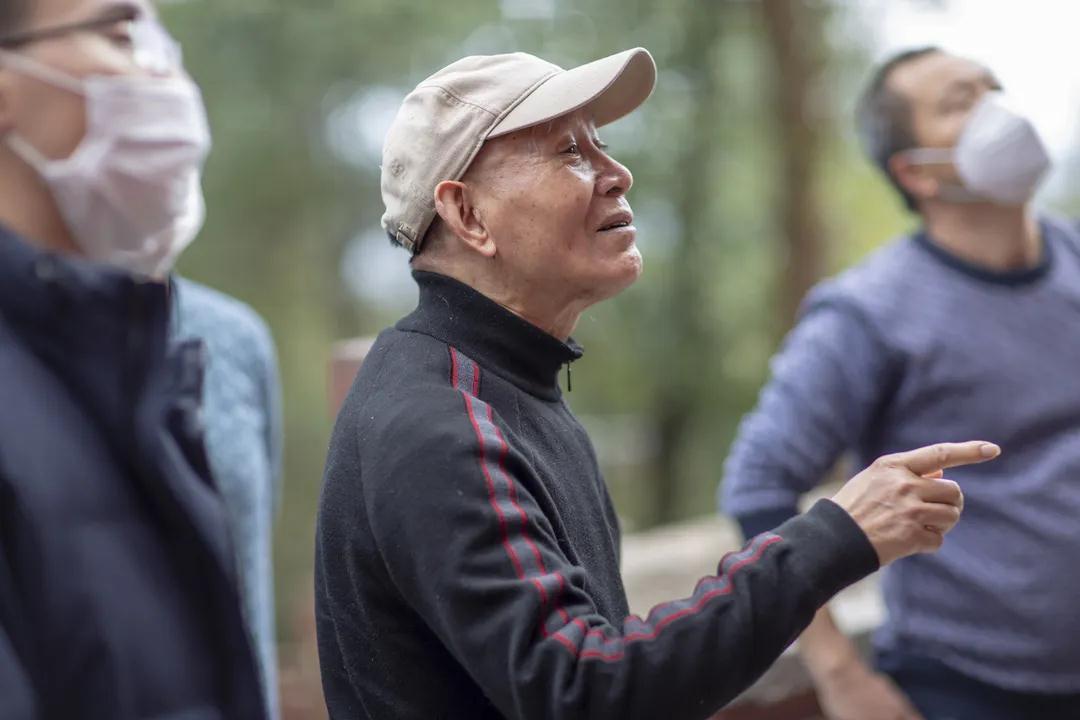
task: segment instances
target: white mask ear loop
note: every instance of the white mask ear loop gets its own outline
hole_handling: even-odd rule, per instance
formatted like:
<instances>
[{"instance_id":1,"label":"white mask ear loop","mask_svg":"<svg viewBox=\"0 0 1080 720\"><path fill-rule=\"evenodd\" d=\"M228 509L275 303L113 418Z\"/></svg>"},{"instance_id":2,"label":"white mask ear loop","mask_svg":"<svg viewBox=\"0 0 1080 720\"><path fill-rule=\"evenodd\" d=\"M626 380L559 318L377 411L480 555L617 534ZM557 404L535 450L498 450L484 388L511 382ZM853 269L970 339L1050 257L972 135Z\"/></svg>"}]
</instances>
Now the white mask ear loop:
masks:
<instances>
[{"instance_id":1,"label":"white mask ear loop","mask_svg":"<svg viewBox=\"0 0 1080 720\"><path fill-rule=\"evenodd\" d=\"M923 148L914 148L901 152L912 164L921 166L955 164L956 158L955 148L943 148L925 147ZM961 184L939 183L939 197L944 200L956 203L969 203L984 202L984 200L973 193Z\"/></svg>"},{"instance_id":2,"label":"white mask ear loop","mask_svg":"<svg viewBox=\"0 0 1080 720\"><path fill-rule=\"evenodd\" d=\"M952 148L913 148L903 152L905 158L914 165L956 165L956 150ZM943 200L953 203L980 203L985 201L966 187L948 182L941 182L937 196Z\"/></svg>"},{"instance_id":3,"label":"white mask ear loop","mask_svg":"<svg viewBox=\"0 0 1080 720\"><path fill-rule=\"evenodd\" d=\"M949 164L955 162L955 150L952 148L927 148L914 148L907 150L902 153L912 164L922 165Z\"/></svg>"},{"instance_id":4,"label":"white mask ear loop","mask_svg":"<svg viewBox=\"0 0 1080 720\"><path fill-rule=\"evenodd\" d=\"M38 149L34 147L20 135L14 132L10 132L5 140L6 143L13 152L40 174L44 174L44 172L51 160L43 155Z\"/></svg>"},{"instance_id":5,"label":"white mask ear loop","mask_svg":"<svg viewBox=\"0 0 1080 720\"><path fill-rule=\"evenodd\" d=\"M47 65L14 52L0 50L0 64L8 68L36 79L40 81L85 97L86 93L82 83L77 79ZM29 165L42 175L51 160L28 142L18 132L10 132L5 139L6 144Z\"/></svg>"},{"instance_id":6,"label":"white mask ear loop","mask_svg":"<svg viewBox=\"0 0 1080 720\"><path fill-rule=\"evenodd\" d=\"M78 79L38 61L28 58L18 53L0 49L0 63L19 72L61 89L70 91L81 96L86 95L82 81Z\"/></svg>"}]
</instances>

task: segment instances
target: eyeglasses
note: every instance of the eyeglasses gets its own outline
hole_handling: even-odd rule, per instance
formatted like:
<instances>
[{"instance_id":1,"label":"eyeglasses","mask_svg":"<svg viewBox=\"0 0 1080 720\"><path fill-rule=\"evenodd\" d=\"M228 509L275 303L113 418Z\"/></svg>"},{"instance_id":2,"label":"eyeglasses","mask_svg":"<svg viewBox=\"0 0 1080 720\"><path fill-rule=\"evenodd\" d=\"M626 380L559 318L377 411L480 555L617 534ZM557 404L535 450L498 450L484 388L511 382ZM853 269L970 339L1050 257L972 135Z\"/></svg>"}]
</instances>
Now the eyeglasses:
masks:
<instances>
[{"instance_id":1,"label":"eyeglasses","mask_svg":"<svg viewBox=\"0 0 1080 720\"><path fill-rule=\"evenodd\" d=\"M182 53L178 44L155 18L146 16L139 7L131 5L121 5L103 14L88 20L31 30L0 38L0 49L15 50L34 43L82 32L102 32L118 25L126 25L130 38L130 48L134 62L140 68L157 73L171 72L182 67Z\"/></svg>"}]
</instances>

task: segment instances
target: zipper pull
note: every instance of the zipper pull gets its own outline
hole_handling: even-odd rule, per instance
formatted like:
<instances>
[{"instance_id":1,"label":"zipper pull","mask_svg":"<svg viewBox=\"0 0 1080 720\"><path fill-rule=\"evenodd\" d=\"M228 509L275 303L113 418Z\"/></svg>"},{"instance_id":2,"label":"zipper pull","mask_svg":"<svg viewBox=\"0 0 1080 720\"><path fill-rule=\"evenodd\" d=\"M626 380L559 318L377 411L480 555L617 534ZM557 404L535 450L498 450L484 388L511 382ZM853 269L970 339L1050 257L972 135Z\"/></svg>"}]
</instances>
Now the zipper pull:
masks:
<instances>
[{"instance_id":1,"label":"zipper pull","mask_svg":"<svg viewBox=\"0 0 1080 720\"><path fill-rule=\"evenodd\" d=\"M571 363L568 362L566 366L567 374L567 393L572 392L572 382L571 367Z\"/></svg>"}]
</instances>

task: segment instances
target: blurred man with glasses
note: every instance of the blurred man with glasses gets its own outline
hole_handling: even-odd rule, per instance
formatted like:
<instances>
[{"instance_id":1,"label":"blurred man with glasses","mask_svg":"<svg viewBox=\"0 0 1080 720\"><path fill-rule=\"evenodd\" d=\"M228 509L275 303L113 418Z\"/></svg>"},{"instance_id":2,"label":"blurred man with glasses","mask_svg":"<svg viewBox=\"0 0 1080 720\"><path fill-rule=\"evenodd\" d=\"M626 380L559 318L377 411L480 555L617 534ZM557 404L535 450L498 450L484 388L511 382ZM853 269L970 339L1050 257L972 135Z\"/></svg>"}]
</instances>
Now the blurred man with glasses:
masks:
<instances>
[{"instance_id":1,"label":"blurred man with glasses","mask_svg":"<svg viewBox=\"0 0 1080 720\"><path fill-rule=\"evenodd\" d=\"M182 69L178 48L157 21L148 3L99 0L5 0L0 7L0 713L1 718L264 718L257 669L241 614L224 507L208 476L199 409L203 358L201 342L169 347L169 271L202 224L201 168L210 144L200 93Z\"/></svg>"}]
</instances>

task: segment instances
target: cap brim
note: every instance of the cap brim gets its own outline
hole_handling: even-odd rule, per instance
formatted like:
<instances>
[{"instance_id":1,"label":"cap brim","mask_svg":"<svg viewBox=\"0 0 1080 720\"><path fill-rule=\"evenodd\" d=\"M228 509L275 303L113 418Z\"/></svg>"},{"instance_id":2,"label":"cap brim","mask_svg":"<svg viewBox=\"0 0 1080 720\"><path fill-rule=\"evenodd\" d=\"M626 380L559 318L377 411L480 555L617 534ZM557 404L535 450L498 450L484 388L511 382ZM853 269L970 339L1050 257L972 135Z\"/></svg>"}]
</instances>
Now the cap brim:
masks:
<instances>
[{"instance_id":1,"label":"cap brim","mask_svg":"<svg viewBox=\"0 0 1080 720\"><path fill-rule=\"evenodd\" d=\"M488 134L487 139L496 137L552 120L588 106L598 127L612 122L632 112L650 96L656 83L656 65L650 53L643 48L635 48L553 75L542 83L503 117Z\"/></svg>"}]
</instances>

